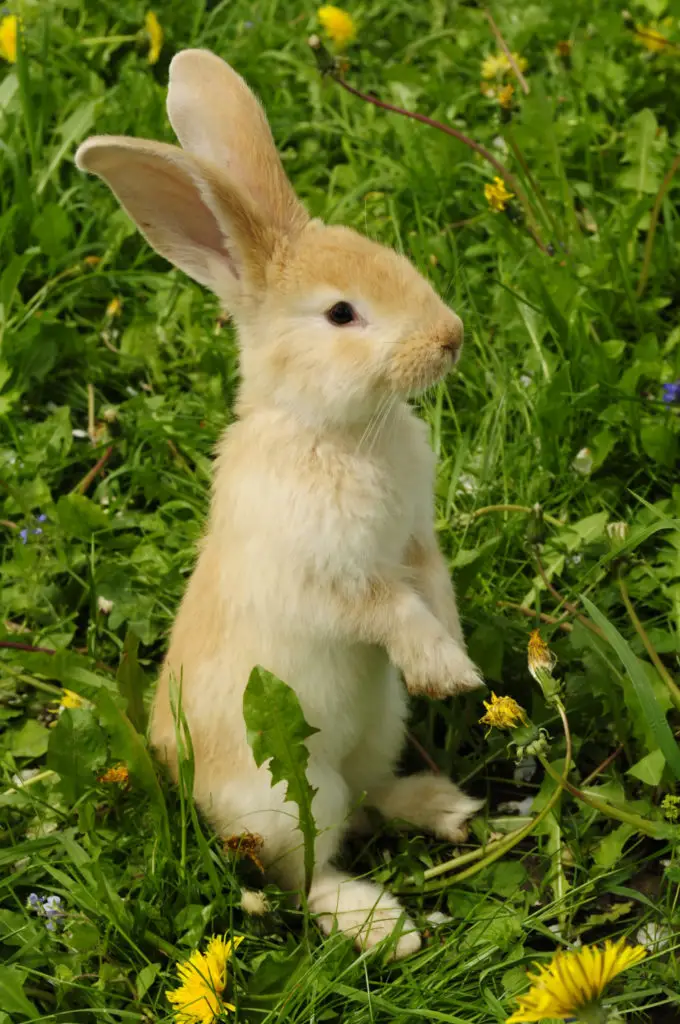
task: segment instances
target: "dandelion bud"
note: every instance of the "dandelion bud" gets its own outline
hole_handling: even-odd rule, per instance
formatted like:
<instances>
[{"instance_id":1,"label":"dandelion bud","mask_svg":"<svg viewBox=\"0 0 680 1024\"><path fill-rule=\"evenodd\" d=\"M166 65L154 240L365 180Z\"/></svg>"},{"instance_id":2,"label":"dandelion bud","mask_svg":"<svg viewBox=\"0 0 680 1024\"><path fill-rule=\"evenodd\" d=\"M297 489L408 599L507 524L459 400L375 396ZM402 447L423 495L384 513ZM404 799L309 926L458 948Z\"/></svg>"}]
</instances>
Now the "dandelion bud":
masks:
<instances>
[{"instance_id":1,"label":"dandelion bud","mask_svg":"<svg viewBox=\"0 0 680 1024\"><path fill-rule=\"evenodd\" d=\"M606 531L612 547L616 548L623 544L627 538L629 530L627 523L623 522L615 522L607 524Z\"/></svg>"},{"instance_id":2,"label":"dandelion bud","mask_svg":"<svg viewBox=\"0 0 680 1024\"><path fill-rule=\"evenodd\" d=\"M528 668L532 676L540 685L545 698L549 703L554 701L559 694L560 684L552 675L557 659L541 636L539 630L533 630L530 635L527 651Z\"/></svg>"}]
</instances>

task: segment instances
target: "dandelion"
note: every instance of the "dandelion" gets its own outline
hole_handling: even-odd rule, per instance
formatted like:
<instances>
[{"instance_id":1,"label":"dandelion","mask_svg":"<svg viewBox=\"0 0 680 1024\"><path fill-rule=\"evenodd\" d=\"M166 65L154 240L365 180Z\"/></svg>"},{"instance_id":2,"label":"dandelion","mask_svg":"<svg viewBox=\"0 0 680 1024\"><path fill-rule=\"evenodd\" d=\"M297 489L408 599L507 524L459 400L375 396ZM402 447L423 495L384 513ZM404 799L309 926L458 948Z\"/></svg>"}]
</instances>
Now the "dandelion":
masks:
<instances>
[{"instance_id":1,"label":"dandelion","mask_svg":"<svg viewBox=\"0 0 680 1024\"><path fill-rule=\"evenodd\" d=\"M270 905L265 895L260 891L243 889L241 895L240 907L245 913L252 916L264 916L270 909Z\"/></svg>"},{"instance_id":2,"label":"dandelion","mask_svg":"<svg viewBox=\"0 0 680 1024\"><path fill-rule=\"evenodd\" d=\"M17 55L18 19L16 15L8 15L0 20L0 57L11 63L16 63Z\"/></svg>"},{"instance_id":3,"label":"dandelion","mask_svg":"<svg viewBox=\"0 0 680 1024\"><path fill-rule=\"evenodd\" d=\"M122 308L122 301L119 297L114 297L109 302L106 308L105 314L107 318L113 318L120 315Z\"/></svg>"},{"instance_id":4,"label":"dandelion","mask_svg":"<svg viewBox=\"0 0 680 1024\"><path fill-rule=\"evenodd\" d=\"M61 699L59 706L60 710L67 709L75 709L83 707L85 703L84 699L77 693L69 689L63 689Z\"/></svg>"},{"instance_id":5,"label":"dandelion","mask_svg":"<svg viewBox=\"0 0 680 1024\"><path fill-rule=\"evenodd\" d=\"M507 191L503 179L495 176L493 184L488 182L484 187L484 195L491 209L497 212L501 212L505 210L507 202L514 197L514 194Z\"/></svg>"},{"instance_id":6,"label":"dandelion","mask_svg":"<svg viewBox=\"0 0 680 1024\"><path fill-rule=\"evenodd\" d=\"M351 15L345 11L333 5L324 5L317 10L317 17L331 41L335 43L337 47L342 48L352 42L356 37L356 24Z\"/></svg>"},{"instance_id":7,"label":"dandelion","mask_svg":"<svg viewBox=\"0 0 680 1024\"><path fill-rule=\"evenodd\" d=\"M482 63L481 68L481 72L482 78L489 80L502 77L512 69L512 65L506 53L499 50L496 54L492 54L486 57ZM523 73L528 67L528 63L526 59L520 56L517 52L513 52L512 57L518 69Z\"/></svg>"},{"instance_id":8,"label":"dandelion","mask_svg":"<svg viewBox=\"0 0 680 1024\"><path fill-rule=\"evenodd\" d=\"M227 982L227 964L234 950L238 949L243 937L237 937L232 940L214 936L208 944L206 952L194 951L188 960L178 965L178 973L181 986L167 994L167 999L173 1005L179 1024L211 1024L226 1010L234 1011L236 1007L222 998Z\"/></svg>"},{"instance_id":9,"label":"dandelion","mask_svg":"<svg viewBox=\"0 0 680 1024\"><path fill-rule=\"evenodd\" d=\"M259 835L245 831L247 832L226 837L223 841L224 848L226 852L230 852L242 857L249 859L259 870L263 872L264 868L261 860L259 854L264 844L263 838Z\"/></svg>"},{"instance_id":10,"label":"dandelion","mask_svg":"<svg viewBox=\"0 0 680 1024\"><path fill-rule=\"evenodd\" d=\"M641 961L646 955L646 950L641 946L630 947L623 939L615 943L607 941L603 950L593 945L570 951L558 951L548 966L535 965L539 973L527 975L532 987L525 995L518 997L519 1009L507 1019L506 1024L521 1024L549 1019L567 1020L583 1013L582 1020L591 1019L600 996L610 981L618 974Z\"/></svg>"},{"instance_id":11,"label":"dandelion","mask_svg":"<svg viewBox=\"0 0 680 1024\"><path fill-rule=\"evenodd\" d=\"M164 35L163 30L156 15L153 11L148 11L145 16L145 28L149 40L148 61L149 65L154 65L158 61L162 47Z\"/></svg>"},{"instance_id":12,"label":"dandelion","mask_svg":"<svg viewBox=\"0 0 680 1024\"><path fill-rule=\"evenodd\" d=\"M105 771L102 775L98 777L97 781L106 784L112 784L125 785L129 780L129 772L127 766L121 762Z\"/></svg>"},{"instance_id":13,"label":"dandelion","mask_svg":"<svg viewBox=\"0 0 680 1024\"><path fill-rule=\"evenodd\" d=\"M674 382L666 383L663 386L663 394L662 399L665 405L680 404L680 378Z\"/></svg>"},{"instance_id":14,"label":"dandelion","mask_svg":"<svg viewBox=\"0 0 680 1024\"><path fill-rule=\"evenodd\" d=\"M556 657L541 636L539 630L532 630L528 642L528 664L529 670L534 679L540 683L539 672L545 672L551 675L557 661Z\"/></svg>"},{"instance_id":15,"label":"dandelion","mask_svg":"<svg viewBox=\"0 0 680 1024\"><path fill-rule=\"evenodd\" d=\"M483 701L486 713L480 720L480 724L484 724L501 729L515 728L519 723L526 724L526 715L523 708L512 698L507 696L498 697L492 691L490 702Z\"/></svg>"},{"instance_id":16,"label":"dandelion","mask_svg":"<svg viewBox=\"0 0 680 1024\"><path fill-rule=\"evenodd\" d=\"M507 84L498 91L497 98L499 105L504 109L510 109L513 101L513 97L515 90L513 84Z\"/></svg>"}]
</instances>

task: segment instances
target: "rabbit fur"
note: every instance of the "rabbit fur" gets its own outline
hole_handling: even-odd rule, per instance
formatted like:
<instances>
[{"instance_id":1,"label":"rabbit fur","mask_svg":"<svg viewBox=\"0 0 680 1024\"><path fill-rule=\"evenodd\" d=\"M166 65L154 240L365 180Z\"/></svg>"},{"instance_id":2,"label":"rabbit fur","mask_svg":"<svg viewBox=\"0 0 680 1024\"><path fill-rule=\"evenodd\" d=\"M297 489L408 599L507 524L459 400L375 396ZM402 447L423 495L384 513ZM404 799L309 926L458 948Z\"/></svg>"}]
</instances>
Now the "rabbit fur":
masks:
<instances>
[{"instance_id":1,"label":"rabbit fur","mask_svg":"<svg viewBox=\"0 0 680 1024\"><path fill-rule=\"evenodd\" d=\"M182 700L195 752L194 800L224 837L248 830L263 837L263 862L283 887L300 892L304 886L302 839L282 782L272 788L267 766L256 767L246 736L242 710L243 691L254 665L263 665L294 688L308 723L320 730L309 739L309 781L317 790L312 807L318 832L308 905L325 933L337 928L365 950L390 936L392 956L401 957L419 948L419 934L395 898L375 883L351 878L333 865L343 835L361 799L384 814L455 843L466 835L465 820L480 806L446 778L426 773L404 778L395 773L404 742L408 691L443 698L481 685L481 678L466 652L450 577L434 536L434 460L425 426L411 411L407 398L441 379L453 367L462 346L463 324L404 257L346 228L310 219L283 171L263 109L244 81L229 65L207 50L184 50L170 65L168 115L182 147L116 136L91 137L77 150L77 165L103 178L153 247L169 261L214 291L237 324L242 377L235 419L219 443L208 529L178 614L155 696L150 733L153 747L176 777L178 758L170 682L181 680ZM338 302L351 303L353 320L344 326L329 322L329 310Z\"/></svg>"}]
</instances>

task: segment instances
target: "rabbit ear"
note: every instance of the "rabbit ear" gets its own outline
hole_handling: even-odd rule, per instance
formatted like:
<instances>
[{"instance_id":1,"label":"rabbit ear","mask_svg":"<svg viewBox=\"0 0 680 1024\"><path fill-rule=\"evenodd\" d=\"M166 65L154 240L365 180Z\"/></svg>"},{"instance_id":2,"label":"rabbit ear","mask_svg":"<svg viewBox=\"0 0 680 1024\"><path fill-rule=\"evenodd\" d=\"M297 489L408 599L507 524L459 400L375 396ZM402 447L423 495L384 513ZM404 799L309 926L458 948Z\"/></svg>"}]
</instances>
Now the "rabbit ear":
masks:
<instances>
[{"instance_id":1,"label":"rabbit ear","mask_svg":"<svg viewBox=\"0 0 680 1024\"><path fill-rule=\"evenodd\" d=\"M227 171L231 179L248 194L265 219L284 232L295 232L303 227L308 217L285 174L263 109L245 81L226 63L210 51L198 49L187 49L176 54L170 65L167 105L169 119L183 148Z\"/></svg>"},{"instance_id":2,"label":"rabbit ear","mask_svg":"<svg viewBox=\"0 0 680 1024\"><path fill-rule=\"evenodd\" d=\"M275 244L273 232L263 224L249 197L213 167L173 146L155 142L115 136L90 137L76 152L77 167L102 177L154 249L197 281L212 288L228 304L236 300L245 285L249 290L264 283L264 269Z\"/></svg>"}]
</instances>

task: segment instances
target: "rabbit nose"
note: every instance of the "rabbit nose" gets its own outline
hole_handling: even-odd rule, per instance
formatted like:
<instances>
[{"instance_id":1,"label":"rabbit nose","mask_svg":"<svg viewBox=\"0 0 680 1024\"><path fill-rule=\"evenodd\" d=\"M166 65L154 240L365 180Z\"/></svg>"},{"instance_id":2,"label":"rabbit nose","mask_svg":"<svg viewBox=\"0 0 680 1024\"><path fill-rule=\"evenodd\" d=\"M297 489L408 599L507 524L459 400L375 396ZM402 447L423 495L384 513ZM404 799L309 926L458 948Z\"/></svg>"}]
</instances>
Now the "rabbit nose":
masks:
<instances>
[{"instance_id":1,"label":"rabbit nose","mask_svg":"<svg viewBox=\"0 0 680 1024\"><path fill-rule=\"evenodd\" d=\"M463 324L459 317L454 315L452 323L448 324L445 329L442 345L443 349L453 354L457 354L462 345L464 332Z\"/></svg>"}]
</instances>

